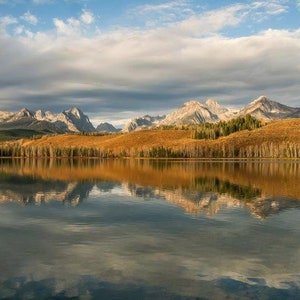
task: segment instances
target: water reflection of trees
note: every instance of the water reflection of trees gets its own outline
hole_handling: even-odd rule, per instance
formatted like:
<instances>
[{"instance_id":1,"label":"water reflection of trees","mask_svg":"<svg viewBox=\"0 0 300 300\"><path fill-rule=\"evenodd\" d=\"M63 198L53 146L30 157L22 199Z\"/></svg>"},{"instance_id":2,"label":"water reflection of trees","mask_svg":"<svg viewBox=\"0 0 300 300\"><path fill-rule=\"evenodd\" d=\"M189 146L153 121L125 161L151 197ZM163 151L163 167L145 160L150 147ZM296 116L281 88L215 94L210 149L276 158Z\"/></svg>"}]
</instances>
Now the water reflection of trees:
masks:
<instances>
[{"instance_id":1,"label":"water reflection of trees","mask_svg":"<svg viewBox=\"0 0 300 300\"><path fill-rule=\"evenodd\" d=\"M195 187L207 192L216 192L220 194L225 194L230 195L230 196L240 200L246 200L251 201L251 200L261 196L261 190L258 189L250 186L242 186L235 184L230 183L232 182L227 181L223 181L216 177L211 178L207 177L195 177Z\"/></svg>"},{"instance_id":2,"label":"water reflection of trees","mask_svg":"<svg viewBox=\"0 0 300 300\"><path fill-rule=\"evenodd\" d=\"M262 218L290 207L299 207L300 201L300 191L298 184L300 177L299 162L243 161L237 162L213 161L201 162L197 161L131 160L98 160L94 159L71 160L67 159L55 160L35 160L22 159L18 160L1 160L0 186L2 202L11 199L25 204L34 203L44 203L55 200L70 205L77 205L84 200L95 186L99 191L110 192L114 187L122 185L132 195L146 199L157 197L162 197L190 213L197 213L204 212L208 214L217 213L221 208L240 206L246 207L255 215Z\"/></svg>"}]
</instances>

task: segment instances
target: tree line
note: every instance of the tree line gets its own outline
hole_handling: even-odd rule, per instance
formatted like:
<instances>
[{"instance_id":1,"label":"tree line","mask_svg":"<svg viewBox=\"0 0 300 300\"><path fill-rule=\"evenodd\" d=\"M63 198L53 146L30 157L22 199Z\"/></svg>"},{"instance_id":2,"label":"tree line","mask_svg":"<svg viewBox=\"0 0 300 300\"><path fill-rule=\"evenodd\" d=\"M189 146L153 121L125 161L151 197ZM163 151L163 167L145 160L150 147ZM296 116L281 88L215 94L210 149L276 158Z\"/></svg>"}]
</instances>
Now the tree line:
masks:
<instances>
[{"instance_id":1,"label":"tree line","mask_svg":"<svg viewBox=\"0 0 300 300\"><path fill-rule=\"evenodd\" d=\"M244 117L240 117L227 121L220 121L217 123L208 123L208 122L200 124L195 125L192 137L195 139L216 139L222 136L227 136L235 132L246 130L251 130L262 127L262 122L248 114Z\"/></svg>"},{"instance_id":2,"label":"tree line","mask_svg":"<svg viewBox=\"0 0 300 300\"><path fill-rule=\"evenodd\" d=\"M175 148L162 146L134 148L125 148L120 150L116 149L104 149L92 147L56 147L51 145L41 146L22 146L18 143L4 144L0 145L0 157L11 157L34 158L38 157L45 158L63 157L68 158L82 158L86 157L97 158L119 158L126 157L149 158L300 158L300 144L291 142L277 143L268 141L257 145L250 145L240 146L232 144L200 144L196 143L185 145Z\"/></svg>"}]
</instances>

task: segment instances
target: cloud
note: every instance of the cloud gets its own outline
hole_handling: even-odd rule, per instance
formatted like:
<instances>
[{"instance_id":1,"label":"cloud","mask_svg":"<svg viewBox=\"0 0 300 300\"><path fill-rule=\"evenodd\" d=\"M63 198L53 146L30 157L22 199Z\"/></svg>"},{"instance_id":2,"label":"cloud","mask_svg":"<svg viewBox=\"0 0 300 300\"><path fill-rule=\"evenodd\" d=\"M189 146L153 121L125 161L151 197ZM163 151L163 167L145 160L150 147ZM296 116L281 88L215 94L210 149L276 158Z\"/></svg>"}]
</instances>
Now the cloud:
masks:
<instances>
[{"instance_id":1,"label":"cloud","mask_svg":"<svg viewBox=\"0 0 300 300\"><path fill-rule=\"evenodd\" d=\"M188 1L182 0L175 0L177 1L172 1L159 4L151 4L141 5L134 8L128 11L128 16L133 19L139 19L143 22L148 26L151 27L155 26L159 24L160 26L170 24L171 22L178 21L182 20L195 14L194 10Z\"/></svg>"},{"instance_id":2,"label":"cloud","mask_svg":"<svg viewBox=\"0 0 300 300\"><path fill-rule=\"evenodd\" d=\"M177 9L188 6L186 1L170 1L172 2L168 2L156 5L151 5L147 4L143 6L138 6L140 7L135 8L135 10L141 12L139 13L152 12L156 12Z\"/></svg>"},{"instance_id":3,"label":"cloud","mask_svg":"<svg viewBox=\"0 0 300 300\"><path fill-rule=\"evenodd\" d=\"M53 21L58 35L71 36L79 36L85 31L86 27L87 26L91 25L94 21L94 16L92 12L85 10L83 10L81 15L80 15L79 19L73 18L69 18L65 21L61 20L62 19L54 18Z\"/></svg>"},{"instance_id":4,"label":"cloud","mask_svg":"<svg viewBox=\"0 0 300 300\"><path fill-rule=\"evenodd\" d=\"M24 26L20 25L22 26L17 26L14 31L16 33L14 34L21 35L24 31Z\"/></svg>"},{"instance_id":5,"label":"cloud","mask_svg":"<svg viewBox=\"0 0 300 300\"><path fill-rule=\"evenodd\" d=\"M284 14L288 12L289 8L286 0L273 0L269 1L258 1L254 2L251 4L249 14L251 19L257 22L260 22L272 17L278 16Z\"/></svg>"},{"instance_id":6,"label":"cloud","mask_svg":"<svg viewBox=\"0 0 300 300\"><path fill-rule=\"evenodd\" d=\"M88 25L93 23L94 21L94 16L92 12L85 10L84 9L80 17L81 22L83 22L83 23Z\"/></svg>"},{"instance_id":7,"label":"cloud","mask_svg":"<svg viewBox=\"0 0 300 300\"><path fill-rule=\"evenodd\" d=\"M0 28L4 29L8 26L13 24L17 24L18 22L16 18L11 16L3 16L5 17L0 17Z\"/></svg>"},{"instance_id":8,"label":"cloud","mask_svg":"<svg viewBox=\"0 0 300 300\"><path fill-rule=\"evenodd\" d=\"M288 222L278 230L278 216L268 221L269 231L264 231L263 225L248 219L245 223L245 213L242 209L228 212L231 220L211 216L203 227L205 220L203 214L197 219L193 216L181 214L171 204L165 203L160 198L146 203L135 197L129 198L127 184L115 184L107 182L96 182L110 186L121 191L118 195L111 193L112 197L100 192L100 188L92 188L97 192L82 203L83 208L73 208L68 219L61 205L51 205L31 210L31 218L28 218L28 211L24 209L17 209L12 205L1 205L0 215L1 228L13 227L15 231L15 238L11 239L11 231L2 230L2 252L7 253L6 266L2 271L2 277L11 279L1 281L1 288L7 287L7 282L20 282L20 274L36 288L40 279L48 286L43 294L55 287L56 295L80 296L78 290L86 294L88 288L98 287L95 280L90 280L95 276L99 278L102 295L107 282L122 283L133 282L152 287L149 295L153 295L154 287L162 287L164 296L167 291L176 292L183 298L187 295L194 297L209 295L218 287L216 279L227 280L223 296L218 288L212 299L227 298L229 285L239 288L243 294L242 283L250 283L254 288L253 299L259 294L268 296L276 292L275 288L298 288L300 283L298 274L300 253L295 246L299 246L298 233L292 231L300 222L294 217L295 223ZM63 182L39 181L39 192L48 192L50 188L57 188L63 192L67 186ZM77 189L81 194L87 195L93 185L86 181L80 184ZM89 283L83 287L77 279L84 274ZM36 249L20 256L19 251L25 244L28 249ZM11 291L18 287L25 294L24 285L10 284ZM286 223L292 211L281 217ZM183 220L184 226L178 231L178 220ZM257 245L262 249L269 249L268 254L264 251L257 251ZM277 230L277 235L270 235L270 229ZM239 282L228 282L228 278L234 279ZM116 170L120 170L120 165L116 164ZM177 243L174 248L174 241L182 241ZM35 225L35 234L31 233ZM284 265L286 272L281 272ZM132 190L135 184L130 184ZM293 216L299 216L298 211ZM268 291L268 286L274 288Z\"/></svg>"},{"instance_id":9,"label":"cloud","mask_svg":"<svg viewBox=\"0 0 300 300\"><path fill-rule=\"evenodd\" d=\"M159 26L167 26L171 24L183 22L182 27L192 27L197 26L197 28L201 27L203 31L217 31L228 25L230 26L239 24L250 20L261 21L287 12L288 10L287 0L255 1L251 3L237 3L212 11L206 11L205 7L197 6L192 6L190 1L182 0L177 0L168 2L160 4L151 4L141 5L129 11L129 15L133 18L138 19L143 23L152 27Z\"/></svg>"},{"instance_id":10,"label":"cloud","mask_svg":"<svg viewBox=\"0 0 300 300\"><path fill-rule=\"evenodd\" d=\"M253 2L252 7L255 9L263 9L267 14L272 15L276 15L280 14L285 13L288 11L288 6L284 4L288 1L272 0L274 1L267 1L269 2L263 1L261 1Z\"/></svg>"},{"instance_id":11,"label":"cloud","mask_svg":"<svg viewBox=\"0 0 300 300\"><path fill-rule=\"evenodd\" d=\"M35 15L31 14L29 11L27 12L22 16L21 15L21 19L29 23L29 24L36 25L38 23L38 19Z\"/></svg>"},{"instance_id":12,"label":"cloud","mask_svg":"<svg viewBox=\"0 0 300 300\"><path fill-rule=\"evenodd\" d=\"M81 25L79 20L72 18L67 19L67 21L66 22L62 20L55 18L54 17L53 22L56 28L58 34L69 36L73 36L80 35L81 31L80 26Z\"/></svg>"},{"instance_id":13,"label":"cloud","mask_svg":"<svg viewBox=\"0 0 300 300\"><path fill-rule=\"evenodd\" d=\"M219 34L224 28L238 26L249 17L249 12L244 5L233 5L226 8L190 16L181 21L157 28L137 29L121 29L86 38L83 33L90 26L80 18L70 18L66 20L54 19L56 34L41 32L16 38L2 35L0 39L0 66L1 110L11 110L26 106L33 109L43 108L58 111L77 105L87 113L93 113L93 118L99 120L102 115L117 120L121 114L124 119L147 113L163 113L172 109L191 99L204 100L211 96L225 105L242 105L262 94L288 105L299 106L299 93L300 31L269 30L243 37L228 38ZM18 22L14 18L3 23Z\"/></svg>"},{"instance_id":14,"label":"cloud","mask_svg":"<svg viewBox=\"0 0 300 300\"><path fill-rule=\"evenodd\" d=\"M215 33L229 26L236 26L242 22L245 16L244 11L245 7L242 5L235 5L223 9L207 12L199 16L191 16L190 18L170 26L175 34L194 35L204 35L208 34Z\"/></svg>"}]
</instances>

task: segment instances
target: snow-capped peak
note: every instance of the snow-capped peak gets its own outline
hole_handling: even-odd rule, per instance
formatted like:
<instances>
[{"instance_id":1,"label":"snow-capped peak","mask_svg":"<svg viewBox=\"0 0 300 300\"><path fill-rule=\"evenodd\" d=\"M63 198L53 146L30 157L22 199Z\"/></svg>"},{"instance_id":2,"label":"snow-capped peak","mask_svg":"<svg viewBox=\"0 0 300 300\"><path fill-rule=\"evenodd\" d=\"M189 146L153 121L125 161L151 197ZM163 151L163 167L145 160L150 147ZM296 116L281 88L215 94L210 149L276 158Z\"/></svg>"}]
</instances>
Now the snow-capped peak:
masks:
<instances>
[{"instance_id":1,"label":"snow-capped peak","mask_svg":"<svg viewBox=\"0 0 300 300\"><path fill-rule=\"evenodd\" d=\"M72 108L64 112L68 112L66 113L71 114L77 118L78 119L80 119L81 118L83 114L79 108L75 107Z\"/></svg>"},{"instance_id":2,"label":"snow-capped peak","mask_svg":"<svg viewBox=\"0 0 300 300\"><path fill-rule=\"evenodd\" d=\"M298 111L298 109L296 108L289 107L280 103L271 100L265 96L260 96L260 97L254 100L243 108L239 113L241 115L251 114L253 116L259 119L269 120L270 119L278 119L285 118L294 113Z\"/></svg>"},{"instance_id":3,"label":"snow-capped peak","mask_svg":"<svg viewBox=\"0 0 300 300\"><path fill-rule=\"evenodd\" d=\"M229 109L221 106L218 102L213 99L208 99L205 103L206 107L214 114L218 115L219 119L221 120L230 118L231 116Z\"/></svg>"},{"instance_id":4,"label":"snow-capped peak","mask_svg":"<svg viewBox=\"0 0 300 300\"><path fill-rule=\"evenodd\" d=\"M32 117L34 116L34 112L30 110L26 109L28 108L24 108L22 109L18 112L16 116L19 117Z\"/></svg>"},{"instance_id":5,"label":"snow-capped peak","mask_svg":"<svg viewBox=\"0 0 300 300\"><path fill-rule=\"evenodd\" d=\"M261 95L263 96L260 96L256 99L251 102L250 104L252 103L255 104L253 103L263 102L267 102L272 101L270 99L265 96Z\"/></svg>"},{"instance_id":6,"label":"snow-capped peak","mask_svg":"<svg viewBox=\"0 0 300 300\"><path fill-rule=\"evenodd\" d=\"M42 128L46 127L45 126L45 122L49 122L49 128L57 130L57 132L66 132L95 131L95 129L90 122L88 117L76 107L58 114L55 114L49 111L45 112L41 110L34 111L24 108L18 112L14 113L0 112L0 122L6 122L12 124L9 126L14 126L18 127L23 126L24 122L23 120L30 118L34 121L38 121L43 122ZM37 129L38 129L39 123L34 122Z\"/></svg>"},{"instance_id":7,"label":"snow-capped peak","mask_svg":"<svg viewBox=\"0 0 300 300\"><path fill-rule=\"evenodd\" d=\"M218 117L209 110L208 107L200 102L196 101L191 101L184 103L184 105L168 115L166 117L160 124L161 125L168 125L189 124L193 124L205 122L214 122L218 120Z\"/></svg>"},{"instance_id":8,"label":"snow-capped peak","mask_svg":"<svg viewBox=\"0 0 300 300\"><path fill-rule=\"evenodd\" d=\"M45 112L41 110L37 110L34 115L37 120L44 120L45 118Z\"/></svg>"},{"instance_id":9,"label":"snow-capped peak","mask_svg":"<svg viewBox=\"0 0 300 300\"><path fill-rule=\"evenodd\" d=\"M203 106L203 104L198 101L194 100L186 102L185 102L182 107L192 107L199 106Z\"/></svg>"},{"instance_id":10,"label":"snow-capped peak","mask_svg":"<svg viewBox=\"0 0 300 300\"><path fill-rule=\"evenodd\" d=\"M219 103L213 99L207 99L205 103L208 107L212 107L216 108L217 107L221 107Z\"/></svg>"}]
</instances>

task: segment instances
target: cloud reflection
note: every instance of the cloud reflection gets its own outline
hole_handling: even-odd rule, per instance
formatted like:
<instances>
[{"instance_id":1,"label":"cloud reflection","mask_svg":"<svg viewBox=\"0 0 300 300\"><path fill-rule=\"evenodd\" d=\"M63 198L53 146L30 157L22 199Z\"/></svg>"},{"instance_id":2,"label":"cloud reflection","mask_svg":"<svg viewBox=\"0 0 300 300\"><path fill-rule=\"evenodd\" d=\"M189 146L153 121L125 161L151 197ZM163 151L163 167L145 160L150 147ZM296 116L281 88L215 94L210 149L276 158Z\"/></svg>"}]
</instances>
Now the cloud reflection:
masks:
<instances>
[{"instance_id":1,"label":"cloud reflection","mask_svg":"<svg viewBox=\"0 0 300 300\"><path fill-rule=\"evenodd\" d=\"M0 207L0 269L0 295L7 298L28 295L43 297L50 296L73 297L86 296L96 299L101 294L108 298L118 295L132 299L151 298L151 294L155 299L186 299L209 296L215 299L228 297L253 298L257 295L268 298L274 295L291 299L299 296L300 282L298 274L300 267L300 231L300 213L297 209L299 200L287 199L278 196L266 197L264 188L237 184L242 179L236 171L255 172L259 168L260 172L281 180L285 175L298 174L295 166L272 167L218 164L196 164L184 163L158 164L145 162L137 167L127 162L116 162L106 165L102 163L87 167L103 178L75 181L45 179L45 173L52 177L55 172L43 172L36 166L30 169L33 175L27 174L27 166L3 164L2 168L0 189L3 197L28 197L29 193L40 196L44 192L49 195L49 202L44 201L45 205L17 205L15 201L3 201ZM256 203L255 210L262 206L271 209L270 214L287 209L282 214L274 214L263 222L249 215L248 209ZM181 213L187 202L205 213L200 215ZM80 199L76 207L61 205L66 200L61 195L72 201L72 197ZM170 186L169 178L157 177L160 173L173 175L175 171L178 179ZM71 167L75 174L87 172L83 164ZM108 180L109 176L121 176L123 167L127 175L121 180ZM141 185L141 173L148 179L148 186ZM65 171L58 166L52 167L61 176Z\"/></svg>"}]
</instances>

